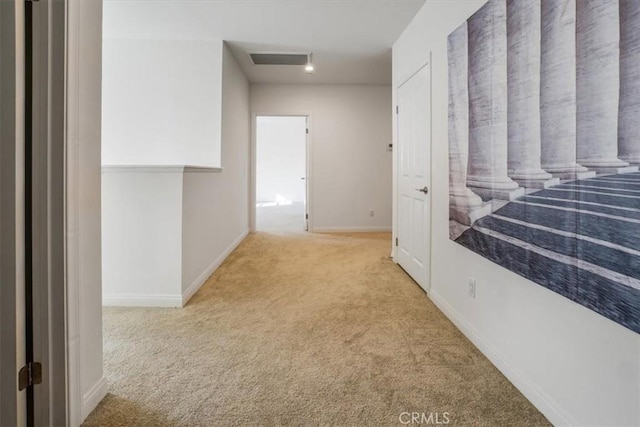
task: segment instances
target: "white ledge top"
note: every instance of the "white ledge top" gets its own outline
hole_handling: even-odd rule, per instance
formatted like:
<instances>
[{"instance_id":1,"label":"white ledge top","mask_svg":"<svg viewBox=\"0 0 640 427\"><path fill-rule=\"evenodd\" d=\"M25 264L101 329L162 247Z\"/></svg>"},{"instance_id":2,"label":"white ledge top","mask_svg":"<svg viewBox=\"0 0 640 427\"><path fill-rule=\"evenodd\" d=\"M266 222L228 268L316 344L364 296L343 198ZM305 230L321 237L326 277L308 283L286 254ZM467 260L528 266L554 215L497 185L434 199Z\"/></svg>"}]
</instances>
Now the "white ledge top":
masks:
<instances>
[{"instance_id":1,"label":"white ledge top","mask_svg":"<svg viewBox=\"0 0 640 427\"><path fill-rule=\"evenodd\" d=\"M222 168L220 167L201 166L189 165L102 165L102 172L105 173L218 173L222 172Z\"/></svg>"}]
</instances>

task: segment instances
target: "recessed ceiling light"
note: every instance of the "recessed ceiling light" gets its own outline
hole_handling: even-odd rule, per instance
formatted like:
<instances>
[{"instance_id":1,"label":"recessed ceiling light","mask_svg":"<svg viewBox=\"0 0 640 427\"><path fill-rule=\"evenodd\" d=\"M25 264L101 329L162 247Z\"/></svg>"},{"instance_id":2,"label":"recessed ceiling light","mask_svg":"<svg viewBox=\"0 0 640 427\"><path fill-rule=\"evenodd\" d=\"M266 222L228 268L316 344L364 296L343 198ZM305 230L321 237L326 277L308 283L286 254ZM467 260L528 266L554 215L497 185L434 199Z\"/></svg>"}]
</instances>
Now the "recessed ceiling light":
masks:
<instances>
[{"instance_id":1,"label":"recessed ceiling light","mask_svg":"<svg viewBox=\"0 0 640 427\"><path fill-rule=\"evenodd\" d=\"M305 72L310 73L311 73L314 71L314 67L312 61L312 53L309 53L307 59L307 63L305 67Z\"/></svg>"}]
</instances>

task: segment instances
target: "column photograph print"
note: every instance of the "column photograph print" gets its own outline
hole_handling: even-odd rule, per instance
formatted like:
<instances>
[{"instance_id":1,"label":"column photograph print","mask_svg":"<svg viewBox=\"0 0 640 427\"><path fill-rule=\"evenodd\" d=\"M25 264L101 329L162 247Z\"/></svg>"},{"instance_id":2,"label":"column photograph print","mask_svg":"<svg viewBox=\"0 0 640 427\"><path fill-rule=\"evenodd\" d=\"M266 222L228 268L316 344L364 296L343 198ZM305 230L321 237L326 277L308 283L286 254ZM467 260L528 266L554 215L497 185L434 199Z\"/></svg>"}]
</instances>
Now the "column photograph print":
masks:
<instances>
[{"instance_id":1,"label":"column photograph print","mask_svg":"<svg viewBox=\"0 0 640 427\"><path fill-rule=\"evenodd\" d=\"M491 0L448 36L449 160L450 238L474 252L639 334L640 329L640 0Z\"/></svg>"}]
</instances>

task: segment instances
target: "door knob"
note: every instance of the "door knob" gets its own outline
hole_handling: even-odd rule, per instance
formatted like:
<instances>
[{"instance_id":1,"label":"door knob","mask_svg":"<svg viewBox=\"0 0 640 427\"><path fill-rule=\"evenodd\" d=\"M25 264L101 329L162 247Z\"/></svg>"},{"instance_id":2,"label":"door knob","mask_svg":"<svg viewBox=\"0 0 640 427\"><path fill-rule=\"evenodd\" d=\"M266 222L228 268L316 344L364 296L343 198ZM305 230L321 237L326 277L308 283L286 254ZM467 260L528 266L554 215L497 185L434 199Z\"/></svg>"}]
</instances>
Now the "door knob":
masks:
<instances>
[{"instance_id":1,"label":"door knob","mask_svg":"<svg viewBox=\"0 0 640 427\"><path fill-rule=\"evenodd\" d=\"M299 178L302 180L303 180L307 179L304 177Z\"/></svg>"},{"instance_id":2,"label":"door knob","mask_svg":"<svg viewBox=\"0 0 640 427\"><path fill-rule=\"evenodd\" d=\"M425 193L423 194L428 194L428 190L427 186L424 186L424 187L420 189L416 189L416 191L419 191Z\"/></svg>"}]
</instances>

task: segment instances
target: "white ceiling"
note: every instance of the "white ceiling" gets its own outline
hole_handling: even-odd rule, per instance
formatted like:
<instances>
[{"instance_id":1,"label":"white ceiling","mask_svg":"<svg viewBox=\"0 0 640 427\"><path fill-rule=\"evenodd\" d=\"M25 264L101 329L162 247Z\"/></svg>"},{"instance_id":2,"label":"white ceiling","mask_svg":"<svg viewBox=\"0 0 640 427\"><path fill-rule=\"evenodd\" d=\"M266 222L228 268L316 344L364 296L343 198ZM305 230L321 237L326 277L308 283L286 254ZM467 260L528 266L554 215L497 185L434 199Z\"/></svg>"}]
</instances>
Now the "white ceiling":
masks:
<instances>
[{"instance_id":1,"label":"white ceiling","mask_svg":"<svg viewBox=\"0 0 640 427\"><path fill-rule=\"evenodd\" d=\"M251 83L371 84L391 84L391 47L426 0L104 0L104 38L145 38L213 40L225 40ZM305 73L303 67L285 66L253 65L247 52L312 52L316 71L312 74Z\"/></svg>"}]
</instances>

